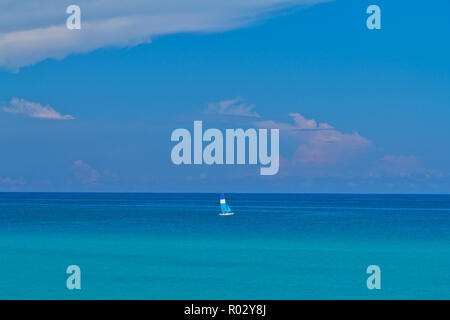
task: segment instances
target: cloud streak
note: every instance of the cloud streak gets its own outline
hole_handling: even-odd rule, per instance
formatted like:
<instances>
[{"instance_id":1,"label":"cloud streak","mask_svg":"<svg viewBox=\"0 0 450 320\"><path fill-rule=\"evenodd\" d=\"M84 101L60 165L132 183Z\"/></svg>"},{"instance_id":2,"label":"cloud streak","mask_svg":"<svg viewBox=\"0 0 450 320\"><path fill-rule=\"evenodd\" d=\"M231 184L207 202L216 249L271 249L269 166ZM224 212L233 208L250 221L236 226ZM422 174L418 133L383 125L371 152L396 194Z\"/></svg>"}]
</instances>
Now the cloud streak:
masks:
<instances>
[{"instance_id":1,"label":"cloud streak","mask_svg":"<svg viewBox=\"0 0 450 320\"><path fill-rule=\"evenodd\" d=\"M251 23L281 9L301 5L311 5L329 0L192 0L188 2L179 0L157 0L153 1L135 0L122 1L116 0L80 0L76 2L81 8L82 25L81 30L68 30L65 25L68 16L65 12L66 7L73 3L64 0L55 5L54 0L41 0L39 1L24 1L8 1L0 3L0 65L16 72L22 67L34 64L47 58L62 59L72 53L85 53L102 47L122 47L151 42L152 37L170 34L192 32L213 32L234 29Z\"/></svg>"},{"instance_id":2,"label":"cloud streak","mask_svg":"<svg viewBox=\"0 0 450 320\"><path fill-rule=\"evenodd\" d=\"M440 178L443 174L435 170L431 170L425 167L422 158L412 155L395 155L389 154L384 156L376 162L375 166L375 170L372 171L370 175L372 177L384 177L411 178L415 177L434 178Z\"/></svg>"},{"instance_id":3,"label":"cloud streak","mask_svg":"<svg viewBox=\"0 0 450 320\"><path fill-rule=\"evenodd\" d=\"M13 98L10 102L10 106L1 108L3 111L8 113L15 114L21 114L33 118L43 119L58 120L71 120L75 118L70 115L62 115L50 106L43 106L39 103L26 101L23 99Z\"/></svg>"},{"instance_id":4,"label":"cloud streak","mask_svg":"<svg viewBox=\"0 0 450 320\"><path fill-rule=\"evenodd\" d=\"M15 186L21 186L26 184L25 180L23 178L13 179L9 177L1 177L0 175L0 185Z\"/></svg>"},{"instance_id":5,"label":"cloud streak","mask_svg":"<svg viewBox=\"0 0 450 320\"><path fill-rule=\"evenodd\" d=\"M255 110L254 112L255 104L249 104L245 102L243 98L238 98L233 99L229 100L225 100L213 103L209 103L205 113L215 113L221 115L226 115L246 117L254 117L259 118L260 116Z\"/></svg>"}]
</instances>

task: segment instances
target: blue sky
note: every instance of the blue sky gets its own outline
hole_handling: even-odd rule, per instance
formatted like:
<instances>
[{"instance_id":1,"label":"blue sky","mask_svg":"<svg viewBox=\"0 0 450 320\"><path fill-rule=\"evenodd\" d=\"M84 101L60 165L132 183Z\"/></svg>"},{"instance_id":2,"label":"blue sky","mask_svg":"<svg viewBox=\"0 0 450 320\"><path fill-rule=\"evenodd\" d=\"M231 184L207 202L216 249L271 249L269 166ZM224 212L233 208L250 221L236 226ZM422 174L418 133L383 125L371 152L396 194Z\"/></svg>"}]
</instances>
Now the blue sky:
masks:
<instances>
[{"instance_id":1,"label":"blue sky","mask_svg":"<svg viewBox=\"0 0 450 320\"><path fill-rule=\"evenodd\" d=\"M43 9L38 16L7 3L0 6L3 15L15 18L0 25L0 191L251 192L319 192L450 193L450 84L449 1L440 0L427 4L421 1L306 1L243 1L217 2L217 7L198 0L189 8L173 0L172 6L142 7L139 12L150 12L152 24L125 25L126 33L113 23L110 29L101 27L103 19L114 19L119 13L133 17L136 12L123 12L119 4L103 11L80 2L85 32L71 39L74 31L65 30L65 2L59 8L47 7L48 0L42 0ZM204 127L224 128L280 127L280 172L274 176L259 176L259 166L175 166L170 162L171 132L180 126L192 130L193 120L203 120ZM366 29L366 8L371 4L380 5L382 15L382 30ZM305 118L334 128L326 133L301 131ZM230 102L227 114L218 114L213 107L224 101ZM237 112L238 105L252 106L250 115ZM188 12L193 16L183 15L183 21L178 14ZM30 38L21 35L29 31Z\"/></svg>"}]
</instances>

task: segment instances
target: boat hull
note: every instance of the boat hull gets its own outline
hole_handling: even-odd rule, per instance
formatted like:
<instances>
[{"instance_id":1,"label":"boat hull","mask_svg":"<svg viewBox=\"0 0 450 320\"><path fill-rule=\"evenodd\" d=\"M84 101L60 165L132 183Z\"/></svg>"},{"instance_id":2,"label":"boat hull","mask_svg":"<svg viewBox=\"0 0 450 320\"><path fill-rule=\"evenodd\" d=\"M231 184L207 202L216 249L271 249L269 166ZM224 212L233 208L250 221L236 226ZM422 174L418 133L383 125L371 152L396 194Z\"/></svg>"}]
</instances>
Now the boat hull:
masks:
<instances>
[{"instance_id":1,"label":"boat hull","mask_svg":"<svg viewBox=\"0 0 450 320\"><path fill-rule=\"evenodd\" d=\"M234 215L234 213L232 212L228 213L219 213L220 216L225 216Z\"/></svg>"}]
</instances>

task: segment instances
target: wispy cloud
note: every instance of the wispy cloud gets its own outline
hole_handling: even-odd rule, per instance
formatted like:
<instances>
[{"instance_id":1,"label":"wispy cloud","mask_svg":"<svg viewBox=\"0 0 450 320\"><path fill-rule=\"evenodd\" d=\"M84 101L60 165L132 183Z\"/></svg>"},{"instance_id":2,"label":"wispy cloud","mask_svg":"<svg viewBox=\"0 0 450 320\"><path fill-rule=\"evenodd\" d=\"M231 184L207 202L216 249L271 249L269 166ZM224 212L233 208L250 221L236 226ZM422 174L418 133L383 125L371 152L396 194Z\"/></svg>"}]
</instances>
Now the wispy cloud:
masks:
<instances>
[{"instance_id":1,"label":"wispy cloud","mask_svg":"<svg viewBox=\"0 0 450 320\"><path fill-rule=\"evenodd\" d=\"M370 174L371 177L386 177L409 178L415 178L419 177L430 178L440 178L442 175L442 173L435 170L431 170L425 167L423 161L420 157L412 155L396 155L388 154L390 155L385 155L375 163L375 168Z\"/></svg>"},{"instance_id":2,"label":"wispy cloud","mask_svg":"<svg viewBox=\"0 0 450 320\"><path fill-rule=\"evenodd\" d=\"M17 114L21 114L33 118L43 119L58 120L71 120L75 118L70 115L62 115L51 107L50 105L43 106L39 103L26 101L23 99L13 98L10 102L10 106L1 108L2 110L8 113Z\"/></svg>"},{"instance_id":3,"label":"wispy cloud","mask_svg":"<svg viewBox=\"0 0 450 320\"><path fill-rule=\"evenodd\" d=\"M208 106L205 112L210 113L214 113L222 115L226 115L248 117L254 117L259 118L260 116L255 110L254 112L255 105L247 103L243 98L238 97L234 99L221 101L208 104Z\"/></svg>"},{"instance_id":4,"label":"wispy cloud","mask_svg":"<svg viewBox=\"0 0 450 320\"><path fill-rule=\"evenodd\" d=\"M25 181L23 178L14 179L9 177L1 177L0 175L0 185L14 186L25 185L26 182Z\"/></svg>"},{"instance_id":5,"label":"wispy cloud","mask_svg":"<svg viewBox=\"0 0 450 320\"><path fill-rule=\"evenodd\" d=\"M21 67L34 64L47 58L62 59L72 53L83 53L109 46L129 46L152 41L151 37L169 34L191 32L210 32L227 30L243 26L263 17L267 17L267 13L275 12L283 8L299 5L311 5L329 0L192 0L188 2L179 0L160 0L154 1L132 0L125 1L113 0L79 0L75 3L80 6L82 11L82 30L67 30L65 23L66 17L65 8L73 2L61 0L56 6L54 0L40 0L38 4L36 1L0 1L0 61L0 65L16 71Z\"/></svg>"},{"instance_id":6,"label":"wispy cloud","mask_svg":"<svg viewBox=\"0 0 450 320\"><path fill-rule=\"evenodd\" d=\"M100 185L117 182L119 180L119 176L115 173L111 171L107 170L99 170L93 167L88 163L82 160L76 160L72 165L72 170L75 180L79 183L86 186L91 186L95 187Z\"/></svg>"}]
</instances>

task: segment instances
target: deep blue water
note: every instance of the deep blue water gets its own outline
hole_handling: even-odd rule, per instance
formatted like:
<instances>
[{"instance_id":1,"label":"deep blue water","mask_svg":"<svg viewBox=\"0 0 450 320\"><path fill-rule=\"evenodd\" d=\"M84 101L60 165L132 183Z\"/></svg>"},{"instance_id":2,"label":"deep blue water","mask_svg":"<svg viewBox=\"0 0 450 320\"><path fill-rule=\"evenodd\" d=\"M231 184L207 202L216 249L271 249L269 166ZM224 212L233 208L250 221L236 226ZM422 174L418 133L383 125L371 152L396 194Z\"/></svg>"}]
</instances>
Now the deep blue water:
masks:
<instances>
[{"instance_id":1,"label":"deep blue water","mask_svg":"<svg viewBox=\"0 0 450 320\"><path fill-rule=\"evenodd\" d=\"M219 216L218 194L96 194L2 193L0 197L0 299L285 299L450 299L450 195L430 195L228 194L227 199L236 215L228 217ZM70 291L66 288L66 267L73 264L80 265L82 289ZM368 290L366 286L366 267L373 264L381 267L381 290Z\"/></svg>"}]
</instances>

